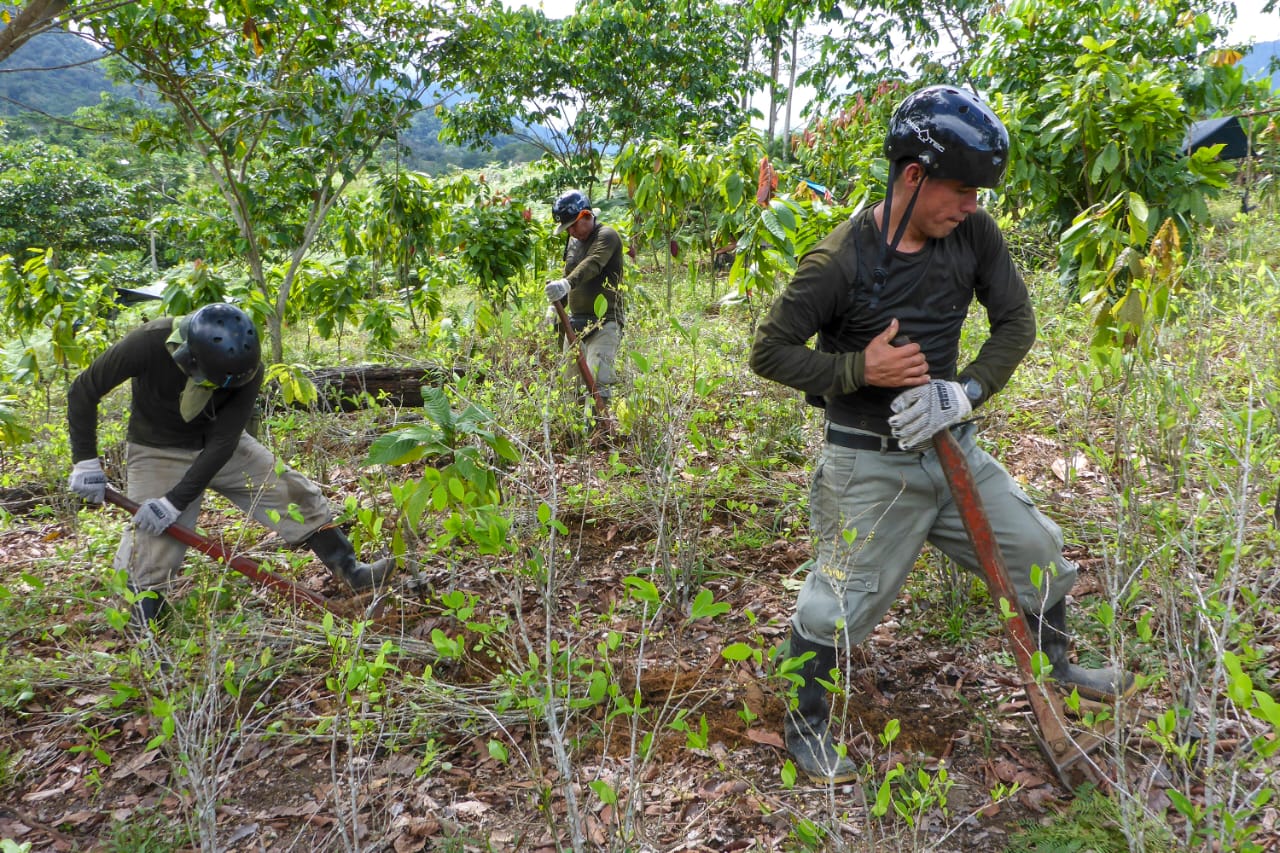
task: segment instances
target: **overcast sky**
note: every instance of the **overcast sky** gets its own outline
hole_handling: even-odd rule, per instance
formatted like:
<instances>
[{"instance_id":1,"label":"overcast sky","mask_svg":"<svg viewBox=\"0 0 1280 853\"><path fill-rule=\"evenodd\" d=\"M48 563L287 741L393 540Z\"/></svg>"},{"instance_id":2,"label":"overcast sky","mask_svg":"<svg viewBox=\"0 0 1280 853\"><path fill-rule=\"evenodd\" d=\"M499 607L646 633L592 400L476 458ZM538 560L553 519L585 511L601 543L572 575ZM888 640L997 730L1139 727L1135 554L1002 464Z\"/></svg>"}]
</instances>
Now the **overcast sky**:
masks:
<instances>
[{"instance_id":1,"label":"overcast sky","mask_svg":"<svg viewBox=\"0 0 1280 853\"><path fill-rule=\"evenodd\" d=\"M1232 30L1232 35L1244 42L1262 42L1280 39L1280 10L1265 14L1261 12L1265 0L1237 0L1237 20Z\"/></svg>"}]
</instances>

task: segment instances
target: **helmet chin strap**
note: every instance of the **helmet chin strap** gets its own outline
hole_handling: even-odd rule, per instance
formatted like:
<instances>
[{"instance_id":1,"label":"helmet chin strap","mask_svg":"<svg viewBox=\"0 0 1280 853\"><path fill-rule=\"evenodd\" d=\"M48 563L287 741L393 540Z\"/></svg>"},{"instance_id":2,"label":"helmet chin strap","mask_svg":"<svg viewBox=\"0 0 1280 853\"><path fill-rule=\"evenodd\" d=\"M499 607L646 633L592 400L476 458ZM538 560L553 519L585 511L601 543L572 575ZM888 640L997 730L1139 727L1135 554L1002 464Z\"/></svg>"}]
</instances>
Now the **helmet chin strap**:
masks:
<instances>
[{"instance_id":1,"label":"helmet chin strap","mask_svg":"<svg viewBox=\"0 0 1280 853\"><path fill-rule=\"evenodd\" d=\"M873 284L870 303L872 308L878 307L879 297L887 281L889 263L904 235L920 191L928 175L920 163L923 174L921 180L917 183L900 221L891 239L888 230L891 224L893 192L898 174L898 163L890 163L884 207L884 219L881 231L881 249L878 262L873 272Z\"/></svg>"}]
</instances>

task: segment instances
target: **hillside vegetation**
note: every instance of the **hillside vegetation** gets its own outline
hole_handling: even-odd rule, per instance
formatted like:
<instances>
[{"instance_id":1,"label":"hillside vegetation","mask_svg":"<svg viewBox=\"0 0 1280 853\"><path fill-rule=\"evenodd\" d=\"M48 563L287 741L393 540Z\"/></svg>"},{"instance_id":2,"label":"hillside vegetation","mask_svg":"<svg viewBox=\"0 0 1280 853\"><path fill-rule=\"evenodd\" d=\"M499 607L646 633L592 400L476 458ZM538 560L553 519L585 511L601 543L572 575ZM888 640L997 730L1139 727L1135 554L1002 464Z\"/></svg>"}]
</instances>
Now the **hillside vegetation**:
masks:
<instances>
[{"instance_id":1,"label":"hillside vegetation","mask_svg":"<svg viewBox=\"0 0 1280 853\"><path fill-rule=\"evenodd\" d=\"M104 100L128 99L154 104L157 99L150 87L113 83L105 71L109 56L72 32L50 32L37 35L0 63L0 115L9 121L9 138L28 136L41 139L76 133L75 125L95 123L74 117L78 110L94 107ZM436 99L426 102L400 137L402 166L434 175L454 169L474 169L497 163L508 166L537 159L537 148L512 136L501 133L484 139L482 146L466 147L441 142L440 133L444 123L431 110ZM120 129L108 120L103 129Z\"/></svg>"}]
</instances>

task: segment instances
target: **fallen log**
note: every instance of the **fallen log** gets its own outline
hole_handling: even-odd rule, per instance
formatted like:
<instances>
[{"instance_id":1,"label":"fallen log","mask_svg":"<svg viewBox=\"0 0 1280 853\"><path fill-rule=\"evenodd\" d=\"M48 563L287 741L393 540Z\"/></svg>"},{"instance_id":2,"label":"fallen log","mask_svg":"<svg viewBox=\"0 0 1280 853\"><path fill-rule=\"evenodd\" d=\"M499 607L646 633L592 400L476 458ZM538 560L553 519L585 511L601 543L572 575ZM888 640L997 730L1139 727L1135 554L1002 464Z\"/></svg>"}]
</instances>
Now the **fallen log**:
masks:
<instances>
[{"instance_id":1,"label":"fallen log","mask_svg":"<svg viewBox=\"0 0 1280 853\"><path fill-rule=\"evenodd\" d=\"M434 364L422 364L405 367L378 365L361 365L327 368L306 372L307 377L317 386L318 400L311 407L296 403L297 407L314 408L324 411L351 411L376 405L387 405L415 407L423 405L422 386L434 387L451 383L467 371L463 368L450 368Z\"/></svg>"},{"instance_id":2,"label":"fallen log","mask_svg":"<svg viewBox=\"0 0 1280 853\"><path fill-rule=\"evenodd\" d=\"M11 514L24 514L34 511L38 506L50 504L53 498L44 488L31 485L20 485L15 487L0 488L0 511Z\"/></svg>"}]
</instances>

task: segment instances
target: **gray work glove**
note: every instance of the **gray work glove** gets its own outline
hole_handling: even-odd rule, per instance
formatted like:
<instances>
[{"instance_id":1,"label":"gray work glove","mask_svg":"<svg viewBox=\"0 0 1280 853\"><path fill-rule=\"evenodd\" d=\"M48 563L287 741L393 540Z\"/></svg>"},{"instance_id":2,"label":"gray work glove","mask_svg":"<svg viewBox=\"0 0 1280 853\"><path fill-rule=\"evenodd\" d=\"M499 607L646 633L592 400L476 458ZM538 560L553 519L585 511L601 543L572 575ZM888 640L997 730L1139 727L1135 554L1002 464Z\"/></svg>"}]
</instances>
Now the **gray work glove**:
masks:
<instances>
[{"instance_id":1,"label":"gray work glove","mask_svg":"<svg viewBox=\"0 0 1280 853\"><path fill-rule=\"evenodd\" d=\"M69 478L69 489L88 503L100 504L104 501L107 478L99 460L97 457L75 463Z\"/></svg>"},{"instance_id":2,"label":"gray work glove","mask_svg":"<svg viewBox=\"0 0 1280 853\"><path fill-rule=\"evenodd\" d=\"M148 499L140 507L133 520L134 526L137 530L157 536L161 534L178 519L180 512L166 497Z\"/></svg>"},{"instance_id":3,"label":"gray work glove","mask_svg":"<svg viewBox=\"0 0 1280 853\"><path fill-rule=\"evenodd\" d=\"M570 285L567 279L562 278L554 280L548 282L545 288L546 295L549 302L556 302L568 295L570 289Z\"/></svg>"},{"instance_id":4,"label":"gray work glove","mask_svg":"<svg viewBox=\"0 0 1280 853\"><path fill-rule=\"evenodd\" d=\"M940 380L932 380L929 384L913 387L901 393L891 402L891 409L895 413L888 421L894 436L904 449L913 450L923 449L937 433L963 420L973 409L959 382Z\"/></svg>"}]
</instances>

